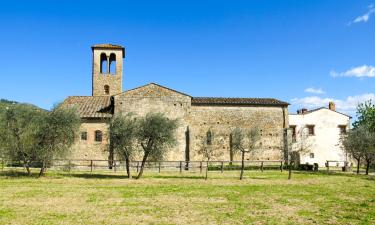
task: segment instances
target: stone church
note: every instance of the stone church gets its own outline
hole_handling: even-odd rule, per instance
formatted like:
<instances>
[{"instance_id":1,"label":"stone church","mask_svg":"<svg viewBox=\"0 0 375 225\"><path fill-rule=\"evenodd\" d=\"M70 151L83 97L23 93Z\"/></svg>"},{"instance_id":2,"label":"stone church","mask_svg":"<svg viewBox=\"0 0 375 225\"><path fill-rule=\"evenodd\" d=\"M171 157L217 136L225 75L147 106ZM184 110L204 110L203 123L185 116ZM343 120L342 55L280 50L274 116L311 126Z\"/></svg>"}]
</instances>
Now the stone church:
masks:
<instances>
[{"instance_id":1,"label":"stone church","mask_svg":"<svg viewBox=\"0 0 375 225\"><path fill-rule=\"evenodd\" d=\"M178 119L179 125L176 135L177 143L175 147L169 151L166 160L186 161L195 160L202 160L202 156L197 153L203 139L207 135L208 131L212 132L214 147L222 150L222 156L216 160L239 160L239 155L231 156L230 145L231 133L236 127L249 128L256 125L261 131L260 150L256 155L248 156L248 160L279 160L283 158L283 146L286 129L289 125L288 118L288 103L272 98L234 98L212 97L194 97L189 95L155 83L151 83L146 85L125 91L122 90L123 74L123 60L125 56L125 48L119 45L107 44L99 44L92 46L93 59L92 66L92 96L70 96L63 102L63 106L73 106L77 108L82 120L79 138L73 147L71 159L108 159L108 131L111 118L119 114L126 114L130 112L140 116L144 115L150 112L161 112L169 118Z\"/></svg>"}]
</instances>

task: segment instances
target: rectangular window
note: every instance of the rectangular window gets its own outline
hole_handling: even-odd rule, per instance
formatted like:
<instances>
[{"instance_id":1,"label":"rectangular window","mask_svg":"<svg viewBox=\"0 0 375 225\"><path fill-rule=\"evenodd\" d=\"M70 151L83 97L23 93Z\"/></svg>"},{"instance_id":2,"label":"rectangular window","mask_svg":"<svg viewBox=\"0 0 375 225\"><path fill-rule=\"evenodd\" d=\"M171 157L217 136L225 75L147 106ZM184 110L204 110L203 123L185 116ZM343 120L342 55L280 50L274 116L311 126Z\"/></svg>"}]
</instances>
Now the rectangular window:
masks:
<instances>
[{"instance_id":1,"label":"rectangular window","mask_svg":"<svg viewBox=\"0 0 375 225\"><path fill-rule=\"evenodd\" d=\"M87 132L81 132L81 140L87 140Z\"/></svg>"},{"instance_id":2,"label":"rectangular window","mask_svg":"<svg viewBox=\"0 0 375 225\"><path fill-rule=\"evenodd\" d=\"M314 158L314 156L315 158L314 153L310 153L310 158Z\"/></svg>"},{"instance_id":3,"label":"rectangular window","mask_svg":"<svg viewBox=\"0 0 375 225\"><path fill-rule=\"evenodd\" d=\"M345 125L339 125L338 128L339 126L340 134L346 134L347 132L347 126Z\"/></svg>"},{"instance_id":4,"label":"rectangular window","mask_svg":"<svg viewBox=\"0 0 375 225\"><path fill-rule=\"evenodd\" d=\"M315 135L315 126L313 125L307 125L308 131L308 133L310 136Z\"/></svg>"},{"instance_id":5,"label":"rectangular window","mask_svg":"<svg viewBox=\"0 0 375 225\"><path fill-rule=\"evenodd\" d=\"M95 132L95 141L98 142L102 142L102 132L98 130L96 131Z\"/></svg>"},{"instance_id":6,"label":"rectangular window","mask_svg":"<svg viewBox=\"0 0 375 225\"><path fill-rule=\"evenodd\" d=\"M296 142L296 126L294 125L290 125L290 129L292 130L292 141L295 142Z\"/></svg>"}]
</instances>

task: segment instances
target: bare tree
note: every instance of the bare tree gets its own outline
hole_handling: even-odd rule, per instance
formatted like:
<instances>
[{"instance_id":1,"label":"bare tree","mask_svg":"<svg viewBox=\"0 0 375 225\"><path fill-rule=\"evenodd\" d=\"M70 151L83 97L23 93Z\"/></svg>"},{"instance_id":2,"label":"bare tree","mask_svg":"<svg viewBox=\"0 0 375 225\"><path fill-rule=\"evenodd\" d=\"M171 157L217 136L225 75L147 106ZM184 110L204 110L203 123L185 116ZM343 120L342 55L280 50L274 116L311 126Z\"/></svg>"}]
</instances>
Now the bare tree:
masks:
<instances>
[{"instance_id":1,"label":"bare tree","mask_svg":"<svg viewBox=\"0 0 375 225\"><path fill-rule=\"evenodd\" d=\"M220 157L223 153L219 148L215 148L214 143L214 134L210 128L206 133L206 136L202 138L199 150L198 149L198 154L202 155L203 157L206 161L206 171L205 178L207 181L208 175L209 163L212 158L215 157Z\"/></svg>"},{"instance_id":2,"label":"bare tree","mask_svg":"<svg viewBox=\"0 0 375 225\"><path fill-rule=\"evenodd\" d=\"M176 142L175 133L178 124L177 120L173 120L169 119L160 113L149 113L144 117L138 119L136 137L142 148L143 152L143 157L140 170L137 179L138 179L142 176L145 164L149 156L150 157L156 160L162 159L169 148L175 145Z\"/></svg>"},{"instance_id":3,"label":"bare tree","mask_svg":"<svg viewBox=\"0 0 375 225\"><path fill-rule=\"evenodd\" d=\"M241 167L240 180L242 180L243 179L245 154L248 153L254 153L258 149L259 145L258 143L260 139L260 132L258 128L259 127L253 127L252 129L246 130L240 128L236 128L233 132L232 139L233 151L242 153L241 154Z\"/></svg>"},{"instance_id":4,"label":"bare tree","mask_svg":"<svg viewBox=\"0 0 375 225\"><path fill-rule=\"evenodd\" d=\"M311 151L312 145L312 141L310 138L309 130L307 126L305 125L301 125L299 130L297 130L295 138L295 141L291 141L289 142L288 155L288 179L292 179L292 168L296 166L299 163L301 156Z\"/></svg>"}]
</instances>

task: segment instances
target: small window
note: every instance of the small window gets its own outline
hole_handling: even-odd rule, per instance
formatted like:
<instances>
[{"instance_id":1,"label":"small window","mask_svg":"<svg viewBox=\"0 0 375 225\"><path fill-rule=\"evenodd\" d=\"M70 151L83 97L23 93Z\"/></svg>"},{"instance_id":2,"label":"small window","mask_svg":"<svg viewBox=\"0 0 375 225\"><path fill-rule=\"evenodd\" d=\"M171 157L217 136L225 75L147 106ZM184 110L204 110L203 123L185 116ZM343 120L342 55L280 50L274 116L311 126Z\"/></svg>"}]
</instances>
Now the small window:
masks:
<instances>
[{"instance_id":1,"label":"small window","mask_svg":"<svg viewBox=\"0 0 375 225\"><path fill-rule=\"evenodd\" d=\"M87 132L81 132L81 140L87 140Z\"/></svg>"},{"instance_id":2,"label":"small window","mask_svg":"<svg viewBox=\"0 0 375 225\"><path fill-rule=\"evenodd\" d=\"M313 125L307 125L308 130L308 134L312 136L313 135L315 135L315 126Z\"/></svg>"},{"instance_id":3,"label":"small window","mask_svg":"<svg viewBox=\"0 0 375 225\"><path fill-rule=\"evenodd\" d=\"M338 128L339 126L340 134L346 134L347 132L347 126L345 125L339 125Z\"/></svg>"},{"instance_id":4,"label":"small window","mask_svg":"<svg viewBox=\"0 0 375 225\"><path fill-rule=\"evenodd\" d=\"M212 132L209 130L206 134L206 138L207 140L206 139L207 145L212 145Z\"/></svg>"},{"instance_id":5,"label":"small window","mask_svg":"<svg viewBox=\"0 0 375 225\"><path fill-rule=\"evenodd\" d=\"M102 131L98 130L96 131L95 132L95 141L98 142L102 142Z\"/></svg>"},{"instance_id":6,"label":"small window","mask_svg":"<svg viewBox=\"0 0 375 225\"><path fill-rule=\"evenodd\" d=\"M105 85L104 88L104 90L105 94L109 94L110 93L110 89L109 85Z\"/></svg>"},{"instance_id":7,"label":"small window","mask_svg":"<svg viewBox=\"0 0 375 225\"><path fill-rule=\"evenodd\" d=\"M314 154L315 153L310 153L310 158L314 159L313 158L315 157Z\"/></svg>"}]
</instances>

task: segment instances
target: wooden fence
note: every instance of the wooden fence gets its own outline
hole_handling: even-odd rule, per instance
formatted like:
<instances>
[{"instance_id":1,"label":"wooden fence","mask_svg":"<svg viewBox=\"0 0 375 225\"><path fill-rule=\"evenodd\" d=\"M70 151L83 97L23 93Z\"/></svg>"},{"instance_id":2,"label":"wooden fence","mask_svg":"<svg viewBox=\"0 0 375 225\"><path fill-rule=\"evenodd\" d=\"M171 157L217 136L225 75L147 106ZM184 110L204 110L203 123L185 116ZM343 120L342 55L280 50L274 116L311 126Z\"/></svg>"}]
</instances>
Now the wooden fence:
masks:
<instances>
[{"instance_id":1,"label":"wooden fence","mask_svg":"<svg viewBox=\"0 0 375 225\"><path fill-rule=\"evenodd\" d=\"M145 171L159 172L199 172L201 173L206 170L220 172L237 170L241 170L241 161L187 161L147 161L144 168ZM48 169L67 171L87 171L91 172L100 171L112 171L114 172L126 170L126 166L124 161L116 160L111 161L107 160L97 160L75 159L54 159ZM260 161L244 161L245 166L245 170L259 170L263 172L265 170L278 170L283 171L283 161ZM129 165L133 172L139 172L141 165L141 161L131 161ZM20 164L16 165L8 165L8 167L19 168L24 167ZM6 163L2 158L2 169ZM36 168L38 166L32 166Z\"/></svg>"}]
</instances>

